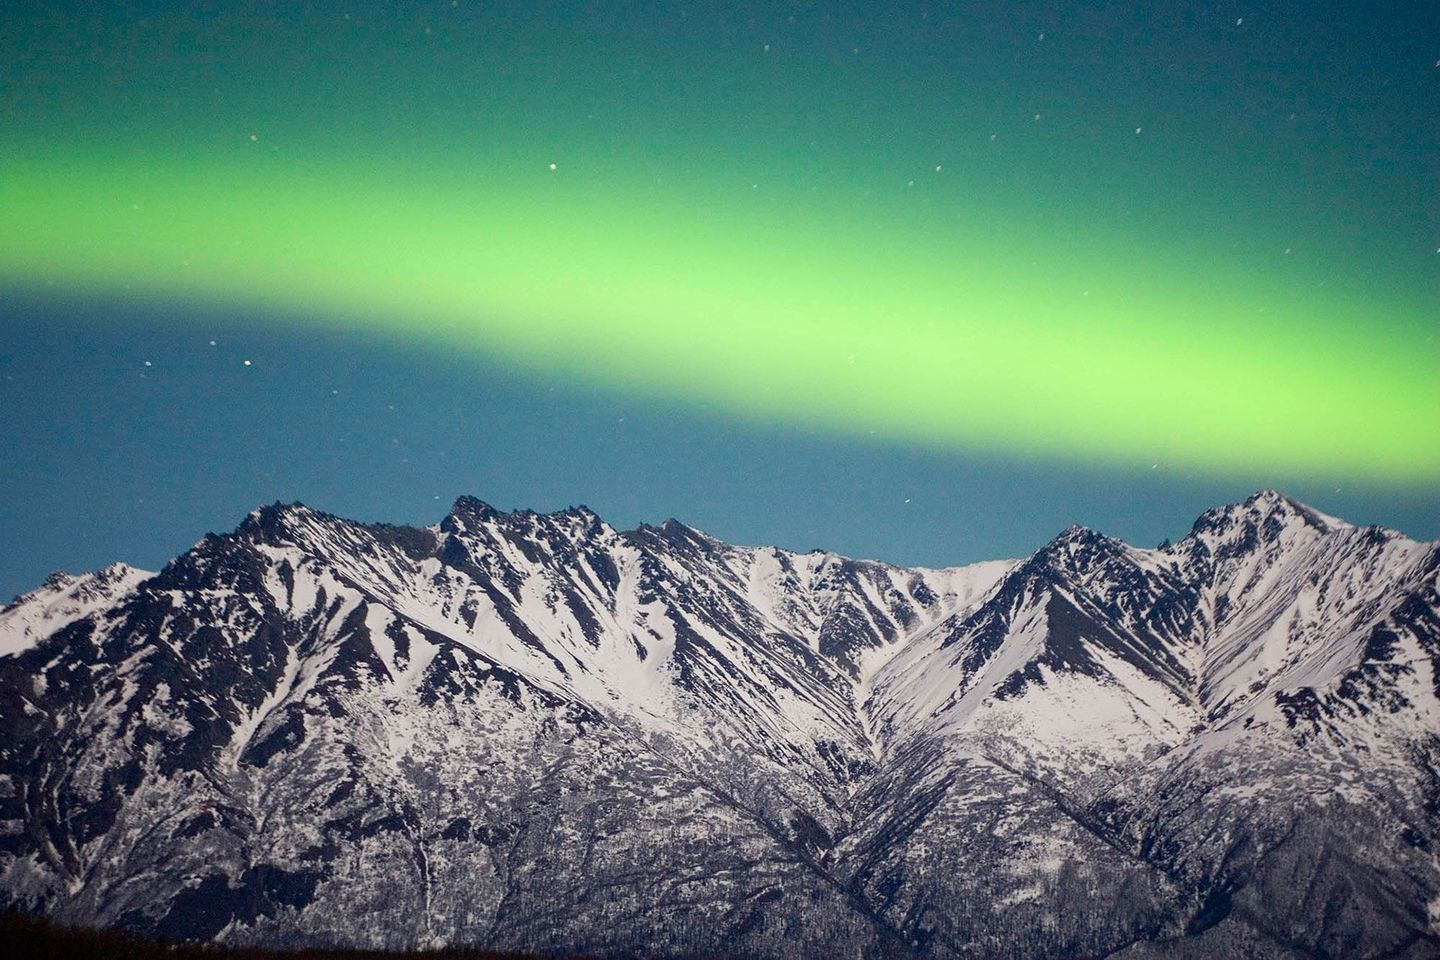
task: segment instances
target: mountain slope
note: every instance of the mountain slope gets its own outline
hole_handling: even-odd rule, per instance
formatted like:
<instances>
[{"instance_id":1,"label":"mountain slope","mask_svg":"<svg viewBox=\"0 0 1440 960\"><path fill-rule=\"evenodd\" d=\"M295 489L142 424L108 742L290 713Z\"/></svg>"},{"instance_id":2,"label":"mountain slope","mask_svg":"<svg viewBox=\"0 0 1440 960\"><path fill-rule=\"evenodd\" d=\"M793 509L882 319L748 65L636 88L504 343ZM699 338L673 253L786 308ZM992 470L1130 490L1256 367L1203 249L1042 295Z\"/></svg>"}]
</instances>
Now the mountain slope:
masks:
<instances>
[{"instance_id":1,"label":"mountain slope","mask_svg":"<svg viewBox=\"0 0 1440 960\"><path fill-rule=\"evenodd\" d=\"M1440 950L1440 548L1375 528L1356 528L1269 491L1203 515L1182 542L1148 551L1074 527L1027 559L935 571L723 543L677 522L617 532L589 510L505 513L464 497L438 526L420 529L353 523L296 505L261 508L230 534L209 536L154 576L119 566L81 578L57 577L0 612L0 884L5 902L74 922L236 943L478 947L606 954L929 956L1429 956Z\"/></svg>"}]
</instances>

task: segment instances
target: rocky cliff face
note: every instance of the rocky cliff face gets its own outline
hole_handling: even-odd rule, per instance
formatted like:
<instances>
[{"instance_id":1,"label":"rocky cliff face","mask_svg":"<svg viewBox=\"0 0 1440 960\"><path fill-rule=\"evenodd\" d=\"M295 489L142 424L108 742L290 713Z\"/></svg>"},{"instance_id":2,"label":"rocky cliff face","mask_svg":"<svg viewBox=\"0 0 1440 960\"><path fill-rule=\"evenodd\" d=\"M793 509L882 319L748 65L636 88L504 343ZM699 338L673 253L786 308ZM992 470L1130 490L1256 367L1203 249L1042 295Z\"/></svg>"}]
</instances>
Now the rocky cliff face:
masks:
<instances>
[{"instance_id":1,"label":"rocky cliff face","mask_svg":"<svg viewBox=\"0 0 1440 960\"><path fill-rule=\"evenodd\" d=\"M1148 551L1075 527L1025 560L934 571L726 544L676 522L619 533L588 510L508 514L463 497L439 526L417 529L357 524L295 505L260 509L231 534L207 537L156 575L117 566L79 577L58 575L0 612L0 898L70 922L237 943L403 946L451 944L618 955L934 957L1430 957L1440 948L1440 550L1378 528L1355 528L1269 491L1205 514L1179 544Z\"/></svg>"}]
</instances>

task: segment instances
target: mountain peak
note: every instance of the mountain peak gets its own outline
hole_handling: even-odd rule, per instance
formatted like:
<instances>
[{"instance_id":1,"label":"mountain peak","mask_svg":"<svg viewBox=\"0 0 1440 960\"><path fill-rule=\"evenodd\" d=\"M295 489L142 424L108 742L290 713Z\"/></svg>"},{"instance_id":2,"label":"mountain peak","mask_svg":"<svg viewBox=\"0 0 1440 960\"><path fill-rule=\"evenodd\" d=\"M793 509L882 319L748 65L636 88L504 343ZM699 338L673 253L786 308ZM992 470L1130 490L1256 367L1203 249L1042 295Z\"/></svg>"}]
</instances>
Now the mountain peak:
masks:
<instances>
[{"instance_id":1,"label":"mountain peak","mask_svg":"<svg viewBox=\"0 0 1440 960\"><path fill-rule=\"evenodd\" d=\"M596 512L585 504L579 504L566 507L551 514L551 516L577 519L588 523L603 520Z\"/></svg>"},{"instance_id":2,"label":"mountain peak","mask_svg":"<svg viewBox=\"0 0 1440 960\"><path fill-rule=\"evenodd\" d=\"M1310 528L1319 533L1326 533L1350 527L1345 521L1323 513L1275 489L1267 488L1256 492L1242 502L1208 510L1198 518L1192 528L1191 535L1220 534L1236 529L1253 532L1269 540L1278 537L1284 530Z\"/></svg>"},{"instance_id":3,"label":"mountain peak","mask_svg":"<svg viewBox=\"0 0 1440 960\"><path fill-rule=\"evenodd\" d=\"M1114 542L1113 538L1107 536L1089 527L1079 524L1072 524L1066 528L1042 548L1038 553L1051 556L1068 555L1079 553L1088 554L1098 547Z\"/></svg>"},{"instance_id":4,"label":"mountain peak","mask_svg":"<svg viewBox=\"0 0 1440 960\"><path fill-rule=\"evenodd\" d=\"M1039 573L1046 578L1056 575L1068 576L1080 573L1096 565L1104 563L1124 548L1123 542L1080 524L1072 524L1038 550L1022 565L1023 569Z\"/></svg>"},{"instance_id":5,"label":"mountain peak","mask_svg":"<svg viewBox=\"0 0 1440 960\"><path fill-rule=\"evenodd\" d=\"M450 516L470 519L483 520L498 515L499 511L493 506L478 498L470 495L461 495L455 499L450 510Z\"/></svg>"},{"instance_id":6,"label":"mountain peak","mask_svg":"<svg viewBox=\"0 0 1440 960\"><path fill-rule=\"evenodd\" d=\"M283 538L283 534L292 528L297 520L315 515L318 513L299 501L288 503L277 502L260 507L250 512L235 531L237 536L262 542L271 542Z\"/></svg>"},{"instance_id":7,"label":"mountain peak","mask_svg":"<svg viewBox=\"0 0 1440 960\"><path fill-rule=\"evenodd\" d=\"M707 534L672 517L665 520L658 524L641 523L637 528L629 532L627 536L656 540L667 543L674 547L695 546L707 549L719 542Z\"/></svg>"},{"instance_id":8,"label":"mountain peak","mask_svg":"<svg viewBox=\"0 0 1440 960\"><path fill-rule=\"evenodd\" d=\"M1201 546L1207 552L1222 556L1247 554L1263 545L1268 546L1299 539L1305 540L1352 528L1344 521L1323 513L1274 489L1262 489L1241 502L1210 509L1198 517L1184 542Z\"/></svg>"},{"instance_id":9,"label":"mountain peak","mask_svg":"<svg viewBox=\"0 0 1440 960\"><path fill-rule=\"evenodd\" d=\"M502 515L501 511L476 497L468 495L461 495L455 499L448 514L441 522L440 528L443 532L452 533L462 532L479 526L486 522Z\"/></svg>"},{"instance_id":10,"label":"mountain peak","mask_svg":"<svg viewBox=\"0 0 1440 960\"><path fill-rule=\"evenodd\" d=\"M1278 511L1297 515L1310 520L1324 522L1323 516L1312 508L1273 488L1265 488L1254 493L1243 502L1242 507L1270 512Z\"/></svg>"}]
</instances>

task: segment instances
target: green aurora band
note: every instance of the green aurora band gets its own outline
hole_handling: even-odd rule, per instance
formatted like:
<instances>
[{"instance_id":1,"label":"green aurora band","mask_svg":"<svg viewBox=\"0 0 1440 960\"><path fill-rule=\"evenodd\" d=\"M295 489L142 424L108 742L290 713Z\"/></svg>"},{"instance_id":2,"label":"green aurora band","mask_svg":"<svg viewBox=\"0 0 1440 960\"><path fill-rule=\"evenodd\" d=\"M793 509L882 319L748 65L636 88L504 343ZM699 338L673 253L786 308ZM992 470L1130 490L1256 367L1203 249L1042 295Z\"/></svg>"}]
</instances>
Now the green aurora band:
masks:
<instances>
[{"instance_id":1,"label":"green aurora band","mask_svg":"<svg viewBox=\"0 0 1440 960\"><path fill-rule=\"evenodd\" d=\"M1361 479L1410 487L1440 483L1440 352L1431 290L1393 284L1335 251L1287 257L1283 231L1261 224L1244 230L1245 248L1191 233L1182 211L1146 229L1124 228L1055 190L1028 201L997 188L995 163L967 176L963 164L916 159L885 184L862 156L817 187L806 158L741 142L727 152L693 141L590 153L559 137L495 128L490 150L460 151L434 126L413 131L345 127L321 137L300 119L254 113L147 124L132 116L82 122L70 111L34 111L26 134L0 146L0 284L172 298L366 327L445 349L502 355L541 373L759 419L965 451L991 451L1206 473Z\"/></svg>"}]
</instances>

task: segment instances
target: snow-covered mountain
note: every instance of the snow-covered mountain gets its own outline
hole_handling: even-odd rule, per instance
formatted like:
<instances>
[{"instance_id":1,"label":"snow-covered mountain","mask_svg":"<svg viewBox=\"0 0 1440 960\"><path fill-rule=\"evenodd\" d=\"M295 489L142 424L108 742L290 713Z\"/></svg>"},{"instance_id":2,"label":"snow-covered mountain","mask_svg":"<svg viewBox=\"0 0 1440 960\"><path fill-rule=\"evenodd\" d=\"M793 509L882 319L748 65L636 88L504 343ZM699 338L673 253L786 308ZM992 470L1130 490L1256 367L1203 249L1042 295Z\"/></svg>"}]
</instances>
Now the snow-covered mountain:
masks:
<instances>
[{"instance_id":1,"label":"snow-covered mountain","mask_svg":"<svg viewBox=\"0 0 1440 960\"><path fill-rule=\"evenodd\" d=\"M209 536L154 575L120 565L82 576L57 575L0 612L0 902L70 922L237 943L492 947L618 956L871 957L1435 957L1440 949L1440 545L1344 523L1270 491L1204 514L1181 542L1147 551L1076 526L1027 559L934 570L726 544L675 521L619 533L588 510L504 513L465 497L438 526L420 529L354 523L292 504L255 510L232 534Z\"/></svg>"}]
</instances>

